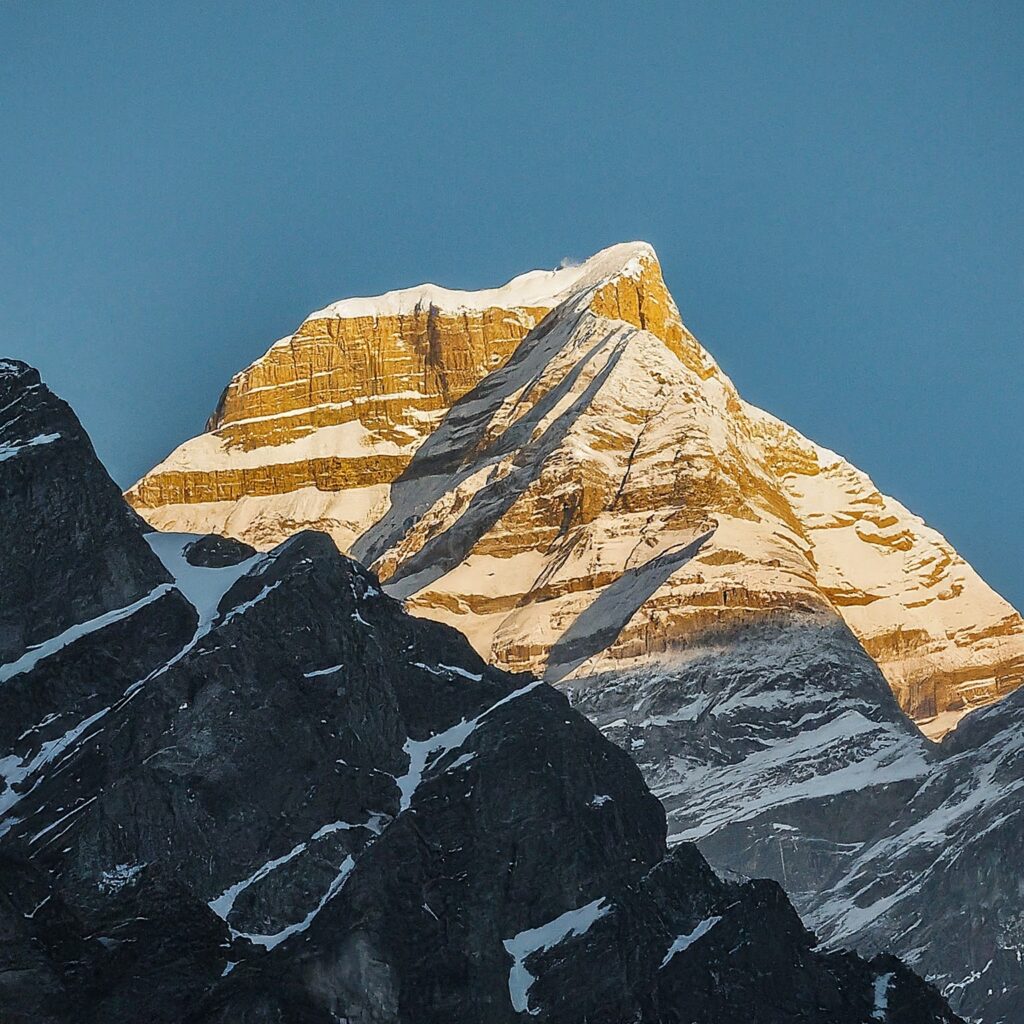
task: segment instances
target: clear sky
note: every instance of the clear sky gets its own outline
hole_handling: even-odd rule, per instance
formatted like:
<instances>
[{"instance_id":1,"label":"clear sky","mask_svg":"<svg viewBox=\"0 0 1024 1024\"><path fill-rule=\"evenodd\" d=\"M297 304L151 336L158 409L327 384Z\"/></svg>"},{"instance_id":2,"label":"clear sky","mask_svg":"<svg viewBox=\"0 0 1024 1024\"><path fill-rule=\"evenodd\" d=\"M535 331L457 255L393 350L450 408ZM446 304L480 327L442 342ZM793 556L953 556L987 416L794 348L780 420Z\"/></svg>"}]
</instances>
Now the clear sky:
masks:
<instances>
[{"instance_id":1,"label":"clear sky","mask_svg":"<svg viewBox=\"0 0 1024 1024\"><path fill-rule=\"evenodd\" d=\"M1024 483L1021 422L1024 299L1024 3L585 3L399 4L0 0L0 354L28 359L75 406L112 474L125 486L202 426L228 378L329 300L427 281L475 288L635 237L653 242L685 319L749 399L846 456L943 532L997 589L1024 606Z\"/></svg>"}]
</instances>

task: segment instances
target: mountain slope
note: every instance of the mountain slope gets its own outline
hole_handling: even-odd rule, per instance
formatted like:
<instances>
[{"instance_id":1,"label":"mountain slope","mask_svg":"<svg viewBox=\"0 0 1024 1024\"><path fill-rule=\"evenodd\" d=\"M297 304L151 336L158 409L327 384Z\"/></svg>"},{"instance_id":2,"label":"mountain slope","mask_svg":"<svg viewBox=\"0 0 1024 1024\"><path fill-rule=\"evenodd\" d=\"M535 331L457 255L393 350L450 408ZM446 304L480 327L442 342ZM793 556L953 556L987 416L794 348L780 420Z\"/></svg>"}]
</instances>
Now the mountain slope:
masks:
<instances>
[{"instance_id":1,"label":"mountain slope","mask_svg":"<svg viewBox=\"0 0 1024 1024\"><path fill-rule=\"evenodd\" d=\"M122 560L161 565L161 596L114 617L97 616L59 647L43 642L31 662L9 661L0 701L5 731L0 814L0 1016L13 1024L51 1022L291 1022L592 1021L860 1024L867 1019L914 1024L956 1021L937 994L893 958L819 952L777 884L720 881L690 844L666 850L664 814L631 761L549 686L486 666L457 632L409 614L325 536L303 532L264 554L224 539L144 533L128 514ZM75 485L41 461L23 463L18 488L40 508L104 506L110 485L89 449L81 448ZM0 550L0 571L13 558Z\"/></svg>"},{"instance_id":2,"label":"mountain slope","mask_svg":"<svg viewBox=\"0 0 1024 1024\"><path fill-rule=\"evenodd\" d=\"M266 548L305 526L327 529L345 549L387 506L387 485L397 476L449 406L505 360L580 275L576 268L525 274L499 289L475 293L454 292L428 285L388 294L375 300L349 299L311 314L294 334L275 343L263 357L234 377L225 390L204 434L174 453L132 490L132 501L151 510L150 521L162 528L191 529L194 524L231 519L234 532Z\"/></svg>"},{"instance_id":3,"label":"mountain slope","mask_svg":"<svg viewBox=\"0 0 1024 1024\"><path fill-rule=\"evenodd\" d=\"M206 434L187 442L128 492L129 501L158 528L222 532L265 547L306 526L328 529L343 548L375 562L394 592L412 598L414 607L465 630L481 654L498 665L563 677L598 657L618 663L659 658L707 628L799 608L838 613L880 666L903 708L938 737L967 710L992 701L1019 686L1024 670L1024 623L938 535L847 463L746 402L682 323L651 248L637 242L608 249L575 269L532 274L488 293L450 293L431 286L328 306L231 382ZM606 613L628 589L628 618ZM707 534L692 560L686 550Z\"/></svg>"},{"instance_id":4,"label":"mountain slope","mask_svg":"<svg viewBox=\"0 0 1024 1024\"><path fill-rule=\"evenodd\" d=\"M488 660L509 669L540 671L636 760L666 808L672 836L697 842L717 867L778 878L824 936L871 951L894 946L940 980L957 1006L986 1022L1014 1019L1024 987L1011 953L996 955L1021 904L1006 860L983 879L946 880L941 856L929 867L915 838L929 801L952 776L945 751L926 741L900 711L900 706L936 737L973 707L1013 691L1021 679L1021 620L935 533L845 462L746 402L682 324L649 246L615 246L582 265L546 317L523 337L513 353L411 443L408 462L379 476L387 496L369 511L354 490L320 491L318 500L352 516L344 531L322 522L418 613L457 625ZM128 495L151 521L220 530L264 544L291 530L289 492L269 478L258 528L246 519L247 500L171 506L161 499L161 473L155 471ZM986 798L957 840L965 864L975 841L986 864L985 837L1006 834L1005 811ZM968 943L936 940L975 899L998 903L999 914L981 915ZM988 790L989 763L980 755L958 759L962 791ZM899 877L902 888L893 909L862 913L861 903ZM207 472L192 458L200 437L171 456L198 487ZM395 295L359 301L353 312L387 314ZM920 944L908 926L927 921L935 940ZM275 446L259 442L254 450L273 463ZM948 884L958 900L938 898Z\"/></svg>"},{"instance_id":5,"label":"mountain slope","mask_svg":"<svg viewBox=\"0 0 1024 1024\"><path fill-rule=\"evenodd\" d=\"M828 900L805 901L809 916L830 943L878 950L881 936L892 937L905 956L927 974L963 1014L987 1024L1010 1024L1024 1015L1024 914L1015 864L1024 836L1021 820L1021 795L1024 788L1024 707L1019 690L1003 701L973 714L942 743L941 757L910 799L894 808L894 816L852 855L832 884Z\"/></svg>"}]
</instances>

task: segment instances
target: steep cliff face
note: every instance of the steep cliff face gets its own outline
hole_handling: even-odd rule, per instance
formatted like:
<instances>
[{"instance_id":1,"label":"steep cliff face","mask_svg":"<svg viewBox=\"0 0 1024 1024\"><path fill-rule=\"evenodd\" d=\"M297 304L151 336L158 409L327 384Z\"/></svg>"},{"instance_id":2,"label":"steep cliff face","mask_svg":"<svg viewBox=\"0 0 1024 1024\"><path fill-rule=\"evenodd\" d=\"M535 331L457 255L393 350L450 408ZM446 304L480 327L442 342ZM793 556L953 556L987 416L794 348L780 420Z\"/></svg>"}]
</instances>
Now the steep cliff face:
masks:
<instances>
[{"instance_id":1,"label":"steep cliff face","mask_svg":"<svg viewBox=\"0 0 1024 1024\"><path fill-rule=\"evenodd\" d=\"M206 433L182 446L129 491L129 501L160 528L224 532L264 547L307 525L329 530L342 547L374 563L391 590L420 612L457 625L487 659L508 669L537 671L556 681L673 657L703 633L798 612L841 617L881 668L903 708L938 737L964 713L1014 690L1024 676L1024 624L943 539L849 464L741 399L732 384L682 323L651 248L639 243L612 247L576 268L527 275L488 293L451 293L431 286L336 304L319 313L231 382Z\"/></svg>"},{"instance_id":2,"label":"steep cliff face","mask_svg":"<svg viewBox=\"0 0 1024 1024\"><path fill-rule=\"evenodd\" d=\"M1024 682L1024 625L1019 614L986 584L942 536L892 498L880 494L869 478L834 454L803 442L804 449L814 449L818 473L790 473L783 483L813 545L818 587L836 608L886 676L902 707L920 721L926 734L938 739L972 708L993 702ZM803 439L777 422L774 427L796 447Z\"/></svg>"},{"instance_id":3,"label":"steep cliff face","mask_svg":"<svg viewBox=\"0 0 1024 1024\"><path fill-rule=\"evenodd\" d=\"M123 527L107 538L119 564L160 567L152 600L76 624L0 666L0 1016L6 1024L270 1024L508 1024L533 1018L551 1024L957 1024L943 998L893 957L821 952L775 882L719 880L692 844L667 850L664 812L630 759L544 682L488 667L454 630L409 614L325 536L304 531L265 553L222 539L148 532L122 503L90 449L79 445L73 478L32 455L31 439L81 427L41 416L9 459L24 459L14 490L58 515L32 534L69 561L53 566L71 584L90 569L62 541L64 526L92 504ZM65 617L51 615L47 593L37 612L42 628L59 629ZM20 561L17 547L0 547L0 580ZM2 505L0 515L9 537L22 527Z\"/></svg>"},{"instance_id":4,"label":"steep cliff face","mask_svg":"<svg viewBox=\"0 0 1024 1024\"><path fill-rule=\"evenodd\" d=\"M124 503L117 487L98 463L91 443L71 409L43 385L36 370L16 360L0 360L0 504L6 520L18 527L4 533L5 563L0 589L0 661L5 661L77 624L133 605L170 580L162 566L140 536L138 517ZM48 477L54 482L43 488L39 481Z\"/></svg>"}]
</instances>

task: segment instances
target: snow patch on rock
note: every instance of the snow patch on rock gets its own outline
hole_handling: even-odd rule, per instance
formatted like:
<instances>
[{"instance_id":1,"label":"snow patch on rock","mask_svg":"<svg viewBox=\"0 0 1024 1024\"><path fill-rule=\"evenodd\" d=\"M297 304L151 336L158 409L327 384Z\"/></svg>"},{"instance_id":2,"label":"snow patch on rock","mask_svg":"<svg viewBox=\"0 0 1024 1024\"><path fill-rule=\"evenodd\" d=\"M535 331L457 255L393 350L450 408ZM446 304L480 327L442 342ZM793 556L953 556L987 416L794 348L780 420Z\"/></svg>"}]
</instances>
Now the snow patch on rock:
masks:
<instances>
[{"instance_id":1,"label":"snow patch on rock","mask_svg":"<svg viewBox=\"0 0 1024 1024\"><path fill-rule=\"evenodd\" d=\"M529 1008L529 992L536 978L526 967L525 962L533 954L549 950L569 938L585 935L592 925L613 910L604 897L579 908L568 911L542 925L522 931L513 937L502 942L506 951L512 958L513 963L509 973L509 996L515 1012L537 1015L541 1010Z\"/></svg>"}]
</instances>

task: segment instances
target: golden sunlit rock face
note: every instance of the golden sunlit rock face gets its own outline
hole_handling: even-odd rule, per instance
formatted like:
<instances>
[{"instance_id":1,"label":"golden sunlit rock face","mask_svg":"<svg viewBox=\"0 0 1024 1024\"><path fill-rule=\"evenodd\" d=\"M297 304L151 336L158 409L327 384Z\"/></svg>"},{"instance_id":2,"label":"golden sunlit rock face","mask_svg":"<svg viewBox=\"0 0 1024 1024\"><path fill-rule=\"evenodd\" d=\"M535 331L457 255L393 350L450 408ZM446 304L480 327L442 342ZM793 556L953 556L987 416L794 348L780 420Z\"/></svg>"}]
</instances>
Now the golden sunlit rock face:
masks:
<instances>
[{"instance_id":1,"label":"golden sunlit rock face","mask_svg":"<svg viewBox=\"0 0 1024 1024\"><path fill-rule=\"evenodd\" d=\"M301 528L325 529L347 551L372 564L391 591L420 613L452 623L493 663L566 681L683 657L694 639L795 615L824 622L841 615L879 666L902 705L930 735L940 735L966 710L1010 692L1024 679L1024 624L939 535L843 460L745 401L680 319L652 249L639 242L607 249L579 267L528 275L486 293L453 293L432 286L336 304L314 315L230 382L205 434L184 444L128 492L129 501L160 529L227 533L265 548Z\"/></svg>"},{"instance_id":2,"label":"golden sunlit rock face","mask_svg":"<svg viewBox=\"0 0 1024 1024\"><path fill-rule=\"evenodd\" d=\"M491 308L450 314L433 309L417 309L408 314L377 317L329 318L310 317L292 336L275 344L264 357L231 380L207 426L228 454L222 466L184 465L149 473L128 493L138 509L156 509L170 504L237 500L243 497L273 495L310 487L329 492L389 482L405 467L415 449L449 407L491 371L501 366L524 336L548 312L542 308L508 310ZM289 457L292 443L315 436L321 429L349 425L356 444L293 460ZM261 452L268 457L250 465L232 465L231 453Z\"/></svg>"}]
</instances>

